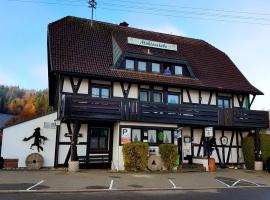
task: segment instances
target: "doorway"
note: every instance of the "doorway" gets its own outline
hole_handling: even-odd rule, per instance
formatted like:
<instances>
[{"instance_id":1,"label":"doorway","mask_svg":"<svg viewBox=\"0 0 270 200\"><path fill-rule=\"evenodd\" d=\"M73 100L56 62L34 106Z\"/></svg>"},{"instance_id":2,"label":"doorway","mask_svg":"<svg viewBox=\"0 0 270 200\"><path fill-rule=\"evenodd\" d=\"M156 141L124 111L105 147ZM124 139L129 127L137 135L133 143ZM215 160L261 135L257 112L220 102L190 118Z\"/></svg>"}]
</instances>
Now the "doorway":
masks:
<instances>
[{"instance_id":1,"label":"doorway","mask_svg":"<svg viewBox=\"0 0 270 200\"><path fill-rule=\"evenodd\" d=\"M89 168L109 168L111 163L111 147L110 143L111 137L110 128L106 127L91 127L88 132L87 145L86 160L88 169Z\"/></svg>"}]
</instances>

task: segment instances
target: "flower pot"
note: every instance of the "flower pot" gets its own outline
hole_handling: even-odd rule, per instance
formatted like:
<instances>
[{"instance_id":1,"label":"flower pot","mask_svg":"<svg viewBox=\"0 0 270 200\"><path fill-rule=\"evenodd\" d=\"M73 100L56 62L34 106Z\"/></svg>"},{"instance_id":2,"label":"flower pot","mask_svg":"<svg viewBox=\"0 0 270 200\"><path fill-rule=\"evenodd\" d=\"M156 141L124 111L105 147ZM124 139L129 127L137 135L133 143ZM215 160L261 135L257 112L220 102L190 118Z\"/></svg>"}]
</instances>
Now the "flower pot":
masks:
<instances>
[{"instance_id":1,"label":"flower pot","mask_svg":"<svg viewBox=\"0 0 270 200\"><path fill-rule=\"evenodd\" d=\"M254 164L254 170L257 171L262 171L263 169L263 162L261 161L255 161Z\"/></svg>"},{"instance_id":2,"label":"flower pot","mask_svg":"<svg viewBox=\"0 0 270 200\"><path fill-rule=\"evenodd\" d=\"M79 161L69 161L68 166L68 171L71 172L78 172L79 170Z\"/></svg>"}]
</instances>

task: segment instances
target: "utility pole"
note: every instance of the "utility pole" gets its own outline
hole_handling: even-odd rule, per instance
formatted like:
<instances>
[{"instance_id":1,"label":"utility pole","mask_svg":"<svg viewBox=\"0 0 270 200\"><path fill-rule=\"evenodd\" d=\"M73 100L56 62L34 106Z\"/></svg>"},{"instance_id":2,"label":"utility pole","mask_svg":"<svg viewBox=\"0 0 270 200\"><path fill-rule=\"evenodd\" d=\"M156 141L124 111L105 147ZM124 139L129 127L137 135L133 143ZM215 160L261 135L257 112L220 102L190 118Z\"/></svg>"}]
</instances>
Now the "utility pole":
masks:
<instances>
[{"instance_id":1,"label":"utility pole","mask_svg":"<svg viewBox=\"0 0 270 200\"><path fill-rule=\"evenodd\" d=\"M91 26L92 28L93 18L94 9L96 9L97 4L96 0L89 0L88 2L89 6L87 7L91 8Z\"/></svg>"}]
</instances>

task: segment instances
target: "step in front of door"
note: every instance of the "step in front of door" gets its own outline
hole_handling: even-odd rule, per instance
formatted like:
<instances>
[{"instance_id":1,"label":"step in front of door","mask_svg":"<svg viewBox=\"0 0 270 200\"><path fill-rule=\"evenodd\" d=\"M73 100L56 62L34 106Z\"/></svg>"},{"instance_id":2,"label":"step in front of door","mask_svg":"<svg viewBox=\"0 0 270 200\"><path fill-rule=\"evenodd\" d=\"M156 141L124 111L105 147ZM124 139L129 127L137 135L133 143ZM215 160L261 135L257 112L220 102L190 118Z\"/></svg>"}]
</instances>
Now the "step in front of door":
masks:
<instances>
[{"instance_id":1,"label":"step in front of door","mask_svg":"<svg viewBox=\"0 0 270 200\"><path fill-rule=\"evenodd\" d=\"M106 153L102 154L89 154L89 159L88 163L91 164L97 164L108 163L110 162L109 157L109 153Z\"/></svg>"}]
</instances>

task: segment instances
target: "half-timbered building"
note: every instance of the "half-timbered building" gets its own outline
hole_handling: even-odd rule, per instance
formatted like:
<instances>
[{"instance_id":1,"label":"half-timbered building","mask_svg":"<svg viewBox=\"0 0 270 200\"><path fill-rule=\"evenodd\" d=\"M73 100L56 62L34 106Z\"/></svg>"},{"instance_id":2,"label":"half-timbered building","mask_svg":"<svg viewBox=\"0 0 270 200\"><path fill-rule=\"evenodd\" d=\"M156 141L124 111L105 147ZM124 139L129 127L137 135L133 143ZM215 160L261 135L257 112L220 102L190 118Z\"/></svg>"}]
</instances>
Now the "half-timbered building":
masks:
<instances>
[{"instance_id":1,"label":"half-timbered building","mask_svg":"<svg viewBox=\"0 0 270 200\"><path fill-rule=\"evenodd\" d=\"M268 128L268 113L251 109L256 96L264 94L249 82L225 53L206 42L202 40L132 28L125 22L118 25L103 22L95 21L91 25L90 20L74 17L66 17L48 25L48 72L50 105L55 108L57 121L55 132L55 149L53 157L55 167L67 166L69 161L79 161L81 167L107 166L120 171L124 169L122 149L122 145L128 142L140 141L148 143L150 147L150 154L158 154L158 146L163 143L172 143L176 144L183 162L190 160L197 161L211 152L217 163L224 166L230 164L240 164L244 162L241 147L241 140L249 134L254 134L258 139L259 130ZM162 140L158 137L161 132L164 136Z\"/></svg>"},{"instance_id":2,"label":"half-timbered building","mask_svg":"<svg viewBox=\"0 0 270 200\"><path fill-rule=\"evenodd\" d=\"M158 146L162 143L173 143L177 144L184 163L186 158L199 158L208 154L209 142L205 134L205 127L213 127L213 137L215 141L212 145L213 149L212 155L218 164L238 164L243 163L243 157L241 149L241 139L249 134L258 134L259 130L268 126L268 112L251 110L256 95L264 95L261 91L256 88L249 82L225 53L202 40L143 30L129 27L125 22L118 25L95 21L92 26L89 20L73 17L66 17L48 25L48 60L50 103L58 112L58 119L62 123L57 128L56 139L55 166L67 165L69 160L79 160L82 165L87 167L99 163L107 164L113 168L120 170L124 168L123 163L122 145L127 142L140 141L149 143L150 149L158 154ZM179 127L182 131L182 136L177 139L175 132ZM160 141L157 136L161 131L165 135L164 140Z\"/></svg>"}]
</instances>

